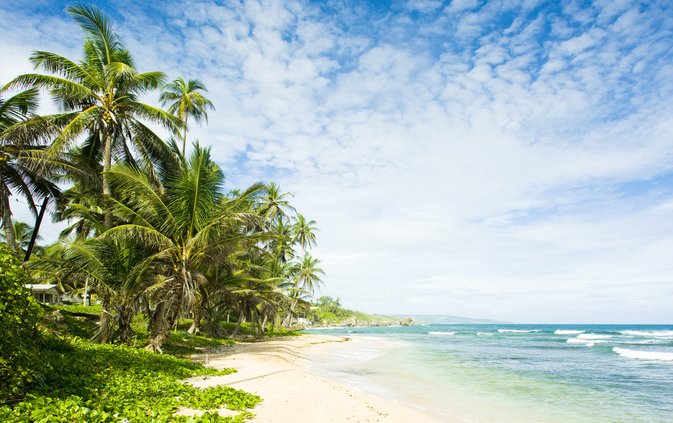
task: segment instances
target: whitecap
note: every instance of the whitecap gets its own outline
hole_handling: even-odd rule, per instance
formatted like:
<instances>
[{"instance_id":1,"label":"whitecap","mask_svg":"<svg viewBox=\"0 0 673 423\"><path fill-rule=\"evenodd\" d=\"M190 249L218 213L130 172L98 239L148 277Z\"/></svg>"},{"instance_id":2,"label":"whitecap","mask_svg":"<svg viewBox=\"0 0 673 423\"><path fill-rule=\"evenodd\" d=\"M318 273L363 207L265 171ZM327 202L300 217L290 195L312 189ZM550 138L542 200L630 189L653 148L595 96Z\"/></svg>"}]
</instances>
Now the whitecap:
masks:
<instances>
[{"instance_id":1,"label":"whitecap","mask_svg":"<svg viewBox=\"0 0 673 423\"><path fill-rule=\"evenodd\" d=\"M594 334L591 333L587 334L581 334L576 337L580 339L591 340L595 340L608 339L612 337L612 335L602 334Z\"/></svg>"},{"instance_id":2,"label":"whitecap","mask_svg":"<svg viewBox=\"0 0 673 423\"><path fill-rule=\"evenodd\" d=\"M428 332L428 334L433 335L446 336L455 335L456 332L447 331L445 332Z\"/></svg>"},{"instance_id":3,"label":"whitecap","mask_svg":"<svg viewBox=\"0 0 673 423\"><path fill-rule=\"evenodd\" d=\"M673 361L673 352L649 351L645 351L633 350L615 347L613 349L614 352L623 357L646 360L669 361Z\"/></svg>"},{"instance_id":4,"label":"whitecap","mask_svg":"<svg viewBox=\"0 0 673 423\"><path fill-rule=\"evenodd\" d=\"M597 344L607 342L604 340L592 340L573 338L571 338L566 341L567 343L576 344L582 344L588 347L592 347Z\"/></svg>"},{"instance_id":5,"label":"whitecap","mask_svg":"<svg viewBox=\"0 0 673 423\"><path fill-rule=\"evenodd\" d=\"M673 330L660 330L648 331L630 330L620 331L621 334L629 336L646 337L652 337L669 338L673 337Z\"/></svg>"},{"instance_id":6,"label":"whitecap","mask_svg":"<svg viewBox=\"0 0 673 423\"><path fill-rule=\"evenodd\" d=\"M561 335L572 335L581 334L585 332L586 331L580 330L563 330L559 329L559 330L554 331L554 334Z\"/></svg>"},{"instance_id":7,"label":"whitecap","mask_svg":"<svg viewBox=\"0 0 673 423\"><path fill-rule=\"evenodd\" d=\"M498 329L497 331L501 333L525 333L540 332L540 330L528 330L508 329Z\"/></svg>"}]
</instances>

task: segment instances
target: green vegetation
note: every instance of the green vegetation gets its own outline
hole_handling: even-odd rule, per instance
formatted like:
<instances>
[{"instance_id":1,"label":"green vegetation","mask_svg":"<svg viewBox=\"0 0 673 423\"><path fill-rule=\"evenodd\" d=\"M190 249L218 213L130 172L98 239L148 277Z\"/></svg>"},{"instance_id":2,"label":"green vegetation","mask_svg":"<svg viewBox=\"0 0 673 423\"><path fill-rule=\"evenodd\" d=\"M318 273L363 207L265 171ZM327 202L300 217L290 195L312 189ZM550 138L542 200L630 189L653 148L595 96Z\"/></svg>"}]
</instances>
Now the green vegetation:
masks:
<instances>
[{"instance_id":1,"label":"green vegetation","mask_svg":"<svg viewBox=\"0 0 673 423\"><path fill-rule=\"evenodd\" d=\"M25 267L35 283L55 284L72 296L90 296L100 305L96 332L92 335L98 343L146 344L147 349L161 352L182 319L190 318L189 334L205 333L216 338L246 336L246 331L258 336L285 333L322 280L321 262L307 252L316 244L316 224L296 211L278 185L258 183L243 189L225 186L225 175L211 157L211 150L194 142L190 153L187 143L189 123L205 121L213 105L201 80L178 77L169 83L160 71L141 72L109 21L94 7L78 5L67 10L84 32L82 59L74 60L49 52L37 50L29 57L38 71L18 76L0 89L0 167L0 212L7 243L18 256L24 247L28 226L13 224L8 199L13 189L33 204L48 196L55 204L54 220L70 223L57 243L38 250ZM52 115L36 116L40 89L59 102L62 109ZM160 93L159 99L168 111L140 102L139 96L154 92ZM149 128L154 124L165 127L173 136L164 141ZM147 323L146 332L133 322L141 314ZM66 182L69 188L61 193L54 182ZM11 90L25 90L12 96Z\"/></svg>"},{"instance_id":2,"label":"green vegetation","mask_svg":"<svg viewBox=\"0 0 673 423\"><path fill-rule=\"evenodd\" d=\"M207 121L207 111L215 108L200 80L178 77L169 84L161 71L141 72L109 21L95 7L76 5L67 10L83 31L82 58L71 59L46 51L34 51L30 58L36 73L19 75L0 89L0 218L6 243L0 246L0 421L241 421L250 414L246 411L260 400L256 396L222 387L198 390L179 382L180 378L213 372L179 357L232 344L231 338L296 335L290 328L322 281L321 263L308 252L316 243L316 224L296 211L289 202L291 196L274 183L257 183L242 189L225 185L224 171L212 160L210 149L187 141L189 123ZM69 224L56 243L37 249L22 267L16 260L28 246L32 231L29 225L12 221L10 195L21 196L37 216L37 202L51 200L54 220ZM54 284L72 298L90 298L95 305L39 306L23 286L30 283ZM196 418L177 418L173 413L181 406L204 409L225 406L243 413L227 419L212 413ZM53 115L37 115L41 91L60 105ZM139 101L145 96L157 93L166 110ZM160 125L171 135L164 140L149 128Z\"/></svg>"},{"instance_id":3,"label":"green vegetation","mask_svg":"<svg viewBox=\"0 0 673 423\"><path fill-rule=\"evenodd\" d=\"M334 299L328 296L322 296L315 302L307 313L307 318L312 325L321 326L356 326L361 325L366 326L399 324L399 319L391 316L375 315L371 315L364 313L343 308L340 303L340 299Z\"/></svg>"},{"instance_id":4,"label":"green vegetation","mask_svg":"<svg viewBox=\"0 0 673 423\"><path fill-rule=\"evenodd\" d=\"M38 348L36 341L37 331L37 320L41 310L39 306L23 285L29 280L23 269L5 244L0 244L0 299L0 362L0 398L22 397L28 386L35 381L38 375L31 366Z\"/></svg>"},{"instance_id":5,"label":"green vegetation","mask_svg":"<svg viewBox=\"0 0 673 423\"><path fill-rule=\"evenodd\" d=\"M191 376L225 374L234 372L230 369L219 371L168 355L158 355L142 350L122 346L100 345L73 338L67 339L47 338L41 347L40 356L35 364L40 366L40 379L23 401L13 407L5 406L0 407L0 420L7 422L40 421L51 422L61 421L116 422L126 419L137 422L187 421L187 418L179 418L172 416L179 407L207 410L222 407L245 412L241 418L250 415L246 410L259 402L259 397L224 386L201 389L195 388L178 380ZM192 421L232 421L231 418L216 417L212 414Z\"/></svg>"},{"instance_id":6,"label":"green vegetation","mask_svg":"<svg viewBox=\"0 0 673 423\"><path fill-rule=\"evenodd\" d=\"M78 337L91 335L97 326L94 320L99 307L65 306L41 308L23 286L28 277L6 245L0 244L0 270L3 276L0 280L0 329L4 335L0 340L0 422L71 422L75 421L104 422L132 421L137 422L191 421L196 422L226 422L241 421L252 415L247 409L254 407L261 399L254 395L225 386L197 389L179 380L187 377L226 374L233 373L233 369L216 370L167 354L161 355L121 345L100 345ZM175 336L166 348L179 353L192 353L204 348L226 345L233 341L210 339L198 336L187 336L183 330L183 336ZM212 411L198 417L180 417L173 415L180 407L207 410L224 407L242 412L234 417L223 417Z\"/></svg>"}]
</instances>

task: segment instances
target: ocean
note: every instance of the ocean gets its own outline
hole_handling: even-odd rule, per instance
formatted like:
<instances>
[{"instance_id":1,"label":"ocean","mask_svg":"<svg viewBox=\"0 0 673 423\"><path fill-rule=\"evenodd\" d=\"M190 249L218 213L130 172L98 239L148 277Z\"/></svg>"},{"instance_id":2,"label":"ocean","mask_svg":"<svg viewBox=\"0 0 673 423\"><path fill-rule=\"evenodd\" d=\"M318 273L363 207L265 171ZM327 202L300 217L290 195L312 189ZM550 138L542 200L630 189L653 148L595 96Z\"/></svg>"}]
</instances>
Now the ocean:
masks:
<instances>
[{"instance_id":1,"label":"ocean","mask_svg":"<svg viewBox=\"0 0 673 423\"><path fill-rule=\"evenodd\" d=\"M306 332L348 336L353 342L336 345L327 356L309 363L315 371L354 387L419 408L446 420L469 422L527 423L538 422L562 423L573 422L673 422L673 325L529 325L482 324L478 325L424 325L404 327L370 327L310 329Z\"/></svg>"}]
</instances>

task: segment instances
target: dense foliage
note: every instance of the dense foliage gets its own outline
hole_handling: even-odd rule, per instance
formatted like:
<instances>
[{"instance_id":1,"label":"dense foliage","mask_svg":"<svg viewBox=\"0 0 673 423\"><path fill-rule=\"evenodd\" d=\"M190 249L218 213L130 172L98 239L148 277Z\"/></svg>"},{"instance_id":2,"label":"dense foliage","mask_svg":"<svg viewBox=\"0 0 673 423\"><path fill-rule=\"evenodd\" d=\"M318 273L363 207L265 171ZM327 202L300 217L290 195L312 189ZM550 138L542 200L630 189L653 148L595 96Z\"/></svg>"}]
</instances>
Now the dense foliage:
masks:
<instances>
[{"instance_id":1,"label":"dense foliage","mask_svg":"<svg viewBox=\"0 0 673 423\"><path fill-rule=\"evenodd\" d=\"M38 374L31 366L32 361L36 359L37 353L36 338L37 334L36 323L41 310L39 306L24 286L30 280L6 244L0 243L0 368L0 398L10 399L22 396L26 388L37 379Z\"/></svg>"},{"instance_id":2,"label":"dense foliage","mask_svg":"<svg viewBox=\"0 0 673 423\"><path fill-rule=\"evenodd\" d=\"M47 51L35 51L30 58L39 73L19 75L0 90L2 125L0 129L0 165L25 179L3 179L0 194L0 216L8 243L18 256L27 232L16 230L26 225L13 225L8 200L13 188L32 203L48 195L55 203L54 220L69 223L58 242L39 251L25 266L36 282L56 284L73 298L91 297L101 306L95 340L101 343L133 343L140 337L131 322L142 313L148 323L147 349L160 352L181 319L191 318L190 334L205 332L214 336L238 336L247 323L259 336L291 327L299 311L323 280L319 261L308 253L316 245L315 222L299 214L290 203L291 195L272 183L258 183L244 189L226 186L224 172L211 158L210 149L193 142L188 152L188 124L207 120L207 111L215 108L202 81L178 77L170 83L160 71L141 72L109 21L94 7L78 5L67 9L84 33L82 58L76 61ZM36 116L40 89L48 92L61 108L56 114ZM165 110L138 101L141 96L160 89ZM151 124L164 126L173 136L163 140L150 129ZM59 193L54 182L67 182L68 189ZM24 94L8 97L6 93L20 88Z\"/></svg>"},{"instance_id":3,"label":"dense foliage","mask_svg":"<svg viewBox=\"0 0 673 423\"><path fill-rule=\"evenodd\" d=\"M99 345L73 338L61 339L51 337L44 340L39 362L41 366L42 378L24 401L13 407L5 406L0 407L0 421L7 422L35 421L40 422L116 422L120 421L145 422L188 421L188 418L173 416L180 407L208 410L224 407L243 412L238 419L250 415L246 410L253 407L260 401L260 397L224 386L199 389L178 380L191 376L225 374L232 373L231 368L219 371L168 355L159 355L128 347L108 345ZM201 418L195 418L191 421L232 421L232 418L225 418L211 413Z\"/></svg>"}]
</instances>

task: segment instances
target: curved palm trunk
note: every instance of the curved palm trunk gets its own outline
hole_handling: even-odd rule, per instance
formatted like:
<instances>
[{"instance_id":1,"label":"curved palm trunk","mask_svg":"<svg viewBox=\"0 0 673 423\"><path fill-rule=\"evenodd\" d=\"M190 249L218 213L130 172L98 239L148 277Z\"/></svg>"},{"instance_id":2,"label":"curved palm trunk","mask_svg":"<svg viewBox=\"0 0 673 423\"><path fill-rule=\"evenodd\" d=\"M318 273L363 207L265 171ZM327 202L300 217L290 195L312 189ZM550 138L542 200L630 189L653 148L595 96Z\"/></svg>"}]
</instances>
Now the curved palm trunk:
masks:
<instances>
[{"instance_id":1,"label":"curved palm trunk","mask_svg":"<svg viewBox=\"0 0 673 423\"><path fill-rule=\"evenodd\" d=\"M16 236L12 219L12 215L9 204L9 199L7 195L2 195L2 214L3 228L5 232L6 240L7 243L13 252L18 255L20 251L16 242Z\"/></svg>"},{"instance_id":2,"label":"curved palm trunk","mask_svg":"<svg viewBox=\"0 0 673 423\"><path fill-rule=\"evenodd\" d=\"M200 300L193 306L192 315L193 320L192 324L188 330L189 334L200 334L201 323L203 312L206 307L206 297L202 293Z\"/></svg>"},{"instance_id":3,"label":"curved palm trunk","mask_svg":"<svg viewBox=\"0 0 673 423\"><path fill-rule=\"evenodd\" d=\"M286 318L284 322L283 321L283 326L287 327L288 328L292 325L293 321L293 317L296 307L298 303L298 299L294 298L291 304L290 309Z\"/></svg>"},{"instance_id":4,"label":"curved palm trunk","mask_svg":"<svg viewBox=\"0 0 673 423\"><path fill-rule=\"evenodd\" d=\"M192 313L193 320L188 332L191 335L195 335L200 333L201 319L201 309L200 307L195 309Z\"/></svg>"},{"instance_id":5,"label":"curved palm trunk","mask_svg":"<svg viewBox=\"0 0 673 423\"><path fill-rule=\"evenodd\" d=\"M266 331L266 326L268 321L269 313L266 313L265 311L263 320L261 324L261 332L263 335Z\"/></svg>"},{"instance_id":6,"label":"curved palm trunk","mask_svg":"<svg viewBox=\"0 0 673 423\"><path fill-rule=\"evenodd\" d=\"M166 320L166 315L170 305L169 302L164 300L158 304L152 318L151 327L150 339L146 348L148 350L155 352L162 352L161 347L168 337L168 333L171 328Z\"/></svg>"}]
</instances>

